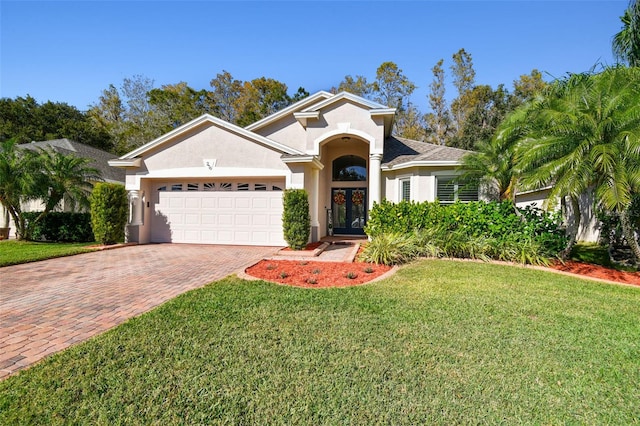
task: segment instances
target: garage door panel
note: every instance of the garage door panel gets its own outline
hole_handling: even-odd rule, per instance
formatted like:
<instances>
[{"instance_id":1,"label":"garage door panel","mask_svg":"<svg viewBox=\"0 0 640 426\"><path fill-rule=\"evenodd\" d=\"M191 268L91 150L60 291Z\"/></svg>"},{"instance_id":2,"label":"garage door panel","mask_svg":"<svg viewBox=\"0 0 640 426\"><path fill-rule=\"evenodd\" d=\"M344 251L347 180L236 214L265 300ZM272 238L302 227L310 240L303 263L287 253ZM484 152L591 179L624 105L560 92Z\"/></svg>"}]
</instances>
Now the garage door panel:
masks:
<instances>
[{"instance_id":1,"label":"garage door panel","mask_svg":"<svg viewBox=\"0 0 640 426\"><path fill-rule=\"evenodd\" d=\"M250 208L251 204L251 199L247 197L236 198L235 208L238 209L245 209Z\"/></svg>"},{"instance_id":2,"label":"garage door panel","mask_svg":"<svg viewBox=\"0 0 640 426\"><path fill-rule=\"evenodd\" d=\"M252 208L255 209L267 209L268 207L269 200L265 198L261 197L257 198L252 199Z\"/></svg>"},{"instance_id":3,"label":"garage door panel","mask_svg":"<svg viewBox=\"0 0 640 426\"><path fill-rule=\"evenodd\" d=\"M203 213L201 217L202 217L202 225L215 225L218 223L217 219L217 215L213 214L211 214Z\"/></svg>"},{"instance_id":4,"label":"garage door panel","mask_svg":"<svg viewBox=\"0 0 640 426\"><path fill-rule=\"evenodd\" d=\"M255 226L264 226L269 224L269 219L268 215L264 214L257 214L259 213L252 215L252 225Z\"/></svg>"},{"instance_id":5,"label":"garage door panel","mask_svg":"<svg viewBox=\"0 0 640 426\"><path fill-rule=\"evenodd\" d=\"M183 198L171 197L169 199L169 207L172 208L184 208L184 202L185 200Z\"/></svg>"},{"instance_id":6,"label":"garage door panel","mask_svg":"<svg viewBox=\"0 0 640 426\"><path fill-rule=\"evenodd\" d=\"M218 217L218 221L219 225L226 226L233 226L233 215L225 214L220 214Z\"/></svg>"},{"instance_id":7,"label":"garage door panel","mask_svg":"<svg viewBox=\"0 0 640 426\"><path fill-rule=\"evenodd\" d=\"M185 208L190 209L199 209L200 207L200 199L196 198L187 198L185 201Z\"/></svg>"},{"instance_id":8,"label":"garage door panel","mask_svg":"<svg viewBox=\"0 0 640 426\"><path fill-rule=\"evenodd\" d=\"M276 199L277 198L273 198L269 200L270 206L269 204L269 209L272 210L280 210L278 211L282 212L282 196L280 192L280 197Z\"/></svg>"},{"instance_id":9,"label":"garage door panel","mask_svg":"<svg viewBox=\"0 0 640 426\"><path fill-rule=\"evenodd\" d=\"M185 214L185 225L199 225L201 221L201 216L198 214Z\"/></svg>"},{"instance_id":10,"label":"garage door panel","mask_svg":"<svg viewBox=\"0 0 640 426\"><path fill-rule=\"evenodd\" d=\"M235 217L235 225L238 226L250 226L251 224L251 216L247 215L237 214Z\"/></svg>"},{"instance_id":11,"label":"garage door panel","mask_svg":"<svg viewBox=\"0 0 640 426\"><path fill-rule=\"evenodd\" d=\"M169 242L268 245L285 245L282 232L282 191L205 191L167 190L157 192L157 202L154 203L155 215L152 221L151 242ZM166 188L173 188L170 184Z\"/></svg>"},{"instance_id":12,"label":"garage door panel","mask_svg":"<svg viewBox=\"0 0 640 426\"><path fill-rule=\"evenodd\" d=\"M201 201L201 207L204 209L214 209L218 207L217 198L211 197L203 197Z\"/></svg>"},{"instance_id":13,"label":"garage door panel","mask_svg":"<svg viewBox=\"0 0 640 426\"><path fill-rule=\"evenodd\" d=\"M230 209L234 207L234 201L232 197L227 196L225 197L221 197L218 201L218 207L222 209Z\"/></svg>"}]
</instances>

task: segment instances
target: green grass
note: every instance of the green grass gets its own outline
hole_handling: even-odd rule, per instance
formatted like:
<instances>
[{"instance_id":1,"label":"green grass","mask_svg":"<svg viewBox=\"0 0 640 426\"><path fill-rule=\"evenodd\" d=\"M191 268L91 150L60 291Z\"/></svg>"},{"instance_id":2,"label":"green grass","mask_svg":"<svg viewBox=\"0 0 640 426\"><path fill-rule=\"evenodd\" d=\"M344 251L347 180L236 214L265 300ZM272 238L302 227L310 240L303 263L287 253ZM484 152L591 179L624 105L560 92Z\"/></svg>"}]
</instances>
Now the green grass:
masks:
<instances>
[{"instance_id":1,"label":"green grass","mask_svg":"<svg viewBox=\"0 0 640 426\"><path fill-rule=\"evenodd\" d=\"M640 424L640 289L590 282L543 271L483 263L427 260L406 266L389 279L369 285L339 289L301 289L247 281L231 277L183 295L107 333L50 358L28 370L0 383L0 424L358 424Z\"/></svg>"},{"instance_id":2,"label":"green grass","mask_svg":"<svg viewBox=\"0 0 640 426\"><path fill-rule=\"evenodd\" d=\"M85 248L96 243L53 243L33 242L10 240L0 241L0 267L5 266L31 262L58 257L73 255L86 252L92 250Z\"/></svg>"}]
</instances>

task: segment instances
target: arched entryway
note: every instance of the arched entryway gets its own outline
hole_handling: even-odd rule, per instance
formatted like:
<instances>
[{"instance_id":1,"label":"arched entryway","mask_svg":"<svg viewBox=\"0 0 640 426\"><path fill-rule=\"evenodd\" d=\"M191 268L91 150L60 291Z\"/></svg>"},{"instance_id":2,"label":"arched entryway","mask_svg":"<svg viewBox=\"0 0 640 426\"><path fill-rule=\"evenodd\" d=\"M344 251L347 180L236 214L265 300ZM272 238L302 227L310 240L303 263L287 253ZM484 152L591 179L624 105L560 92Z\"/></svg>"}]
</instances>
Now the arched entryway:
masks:
<instances>
[{"instance_id":1,"label":"arched entryway","mask_svg":"<svg viewBox=\"0 0 640 426\"><path fill-rule=\"evenodd\" d=\"M367 160L357 155L348 154L338 157L332 161L331 173L332 177L331 194L331 222L334 234L351 235L363 235L367 217Z\"/></svg>"}]
</instances>

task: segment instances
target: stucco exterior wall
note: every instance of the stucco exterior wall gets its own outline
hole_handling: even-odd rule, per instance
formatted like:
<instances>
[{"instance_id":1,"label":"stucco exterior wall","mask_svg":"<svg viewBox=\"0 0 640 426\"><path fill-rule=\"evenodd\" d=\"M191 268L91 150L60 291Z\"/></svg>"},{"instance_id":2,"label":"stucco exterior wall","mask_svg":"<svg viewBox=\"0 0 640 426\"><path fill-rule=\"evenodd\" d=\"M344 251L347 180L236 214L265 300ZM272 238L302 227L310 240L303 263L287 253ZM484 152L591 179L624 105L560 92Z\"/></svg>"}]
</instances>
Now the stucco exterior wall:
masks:
<instances>
[{"instance_id":1,"label":"stucco exterior wall","mask_svg":"<svg viewBox=\"0 0 640 426\"><path fill-rule=\"evenodd\" d=\"M188 168L204 168L204 159L216 159L216 167L270 168L282 170L287 169L280 159L281 153L269 147L264 146L211 124L197 128L191 132L164 144L144 156L144 163L147 170L151 173L156 170Z\"/></svg>"},{"instance_id":2,"label":"stucco exterior wall","mask_svg":"<svg viewBox=\"0 0 640 426\"><path fill-rule=\"evenodd\" d=\"M259 135L267 137L273 140L294 148L300 151L306 152L306 130L295 118L292 114L255 131Z\"/></svg>"},{"instance_id":3,"label":"stucco exterior wall","mask_svg":"<svg viewBox=\"0 0 640 426\"><path fill-rule=\"evenodd\" d=\"M453 168L441 167L412 167L403 169L388 171L383 172L383 187L382 189L383 197L390 201L395 202L401 201L401 181L405 179L409 179L410 185L411 200L418 202L433 202L436 198L436 192L437 176L454 176L460 173Z\"/></svg>"},{"instance_id":4,"label":"stucco exterior wall","mask_svg":"<svg viewBox=\"0 0 640 426\"><path fill-rule=\"evenodd\" d=\"M306 143L306 152L310 154L320 155L318 144L328 139L333 135L351 136L363 139L367 138L373 140L373 146L369 146L369 153L383 153L384 131L384 127L381 122L377 123L372 118L369 111L346 100L342 100L326 107L321 110L320 118L317 120L309 120L307 128Z\"/></svg>"}]
</instances>

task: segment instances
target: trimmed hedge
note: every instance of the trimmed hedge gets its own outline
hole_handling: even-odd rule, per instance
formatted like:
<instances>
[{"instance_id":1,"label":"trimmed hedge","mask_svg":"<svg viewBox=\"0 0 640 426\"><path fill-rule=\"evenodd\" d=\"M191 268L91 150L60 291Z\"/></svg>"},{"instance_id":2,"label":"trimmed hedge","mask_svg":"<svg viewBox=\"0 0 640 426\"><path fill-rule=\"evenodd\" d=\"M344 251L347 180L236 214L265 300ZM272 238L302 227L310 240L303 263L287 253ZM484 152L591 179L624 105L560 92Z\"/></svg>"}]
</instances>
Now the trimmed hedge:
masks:
<instances>
[{"instance_id":1,"label":"trimmed hedge","mask_svg":"<svg viewBox=\"0 0 640 426\"><path fill-rule=\"evenodd\" d=\"M553 257L566 246L565 230L561 227L559 215L547 213L531 206L523 209L516 208L511 202L482 202L456 203L449 205L441 205L437 202L408 202L392 203L386 200L374 205L364 231L372 238L384 234L409 234L422 230L437 228L448 233L462 235L469 239L485 238L513 243L534 241L541 246L544 252Z\"/></svg>"},{"instance_id":2,"label":"trimmed hedge","mask_svg":"<svg viewBox=\"0 0 640 426\"><path fill-rule=\"evenodd\" d=\"M283 202L284 207L283 216L283 226L284 238L291 249L298 250L304 249L309 240L310 234L310 218L308 196L307 192L302 189L288 189L284 191Z\"/></svg>"},{"instance_id":3,"label":"trimmed hedge","mask_svg":"<svg viewBox=\"0 0 640 426\"><path fill-rule=\"evenodd\" d=\"M95 185L91 197L91 217L95 239L98 242L105 245L123 242L125 238L125 231L128 215L128 203L127 192L124 186L119 184L107 183L100 182Z\"/></svg>"},{"instance_id":4,"label":"trimmed hedge","mask_svg":"<svg viewBox=\"0 0 640 426\"><path fill-rule=\"evenodd\" d=\"M90 242L94 241L94 237L91 222L91 217L89 213L55 212L49 212L44 218L35 225L31 234L32 239L38 241L42 240L60 242ZM27 223L36 219L42 212L23 212L22 215L25 219Z\"/></svg>"}]
</instances>

